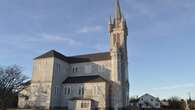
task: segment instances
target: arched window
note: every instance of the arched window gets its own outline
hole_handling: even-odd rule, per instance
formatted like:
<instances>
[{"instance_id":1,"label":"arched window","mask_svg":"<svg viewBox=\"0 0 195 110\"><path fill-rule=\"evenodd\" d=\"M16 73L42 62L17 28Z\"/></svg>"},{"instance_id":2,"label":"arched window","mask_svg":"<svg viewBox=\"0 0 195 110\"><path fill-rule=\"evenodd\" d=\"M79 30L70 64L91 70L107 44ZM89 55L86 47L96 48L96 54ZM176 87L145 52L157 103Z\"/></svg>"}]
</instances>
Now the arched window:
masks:
<instances>
[{"instance_id":1,"label":"arched window","mask_svg":"<svg viewBox=\"0 0 195 110\"><path fill-rule=\"evenodd\" d=\"M113 35L113 44L117 46L121 45L120 44L120 33L116 33L114 34Z\"/></svg>"}]
</instances>

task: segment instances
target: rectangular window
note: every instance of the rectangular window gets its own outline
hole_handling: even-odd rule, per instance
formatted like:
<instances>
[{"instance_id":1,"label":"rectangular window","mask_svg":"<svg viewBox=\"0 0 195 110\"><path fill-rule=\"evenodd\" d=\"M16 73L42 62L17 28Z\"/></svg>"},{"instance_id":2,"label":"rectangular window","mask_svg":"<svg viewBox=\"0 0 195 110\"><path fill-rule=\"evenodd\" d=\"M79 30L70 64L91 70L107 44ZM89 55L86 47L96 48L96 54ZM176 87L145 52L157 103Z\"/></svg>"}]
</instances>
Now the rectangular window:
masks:
<instances>
[{"instance_id":1,"label":"rectangular window","mask_svg":"<svg viewBox=\"0 0 195 110\"><path fill-rule=\"evenodd\" d=\"M86 65L85 68L85 73L91 73L92 71L92 65Z\"/></svg>"},{"instance_id":2,"label":"rectangular window","mask_svg":"<svg viewBox=\"0 0 195 110\"><path fill-rule=\"evenodd\" d=\"M81 108L88 108L89 107L89 103L87 103L81 102Z\"/></svg>"},{"instance_id":3,"label":"rectangular window","mask_svg":"<svg viewBox=\"0 0 195 110\"><path fill-rule=\"evenodd\" d=\"M84 95L84 87L82 87L82 95Z\"/></svg>"},{"instance_id":4,"label":"rectangular window","mask_svg":"<svg viewBox=\"0 0 195 110\"><path fill-rule=\"evenodd\" d=\"M59 90L59 89L56 85L56 87L54 87L54 95L58 96L59 92L58 94Z\"/></svg>"},{"instance_id":5,"label":"rectangular window","mask_svg":"<svg viewBox=\"0 0 195 110\"><path fill-rule=\"evenodd\" d=\"M60 64L57 64L57 72L60 72Z\"/></svg>"},{"instance_id":6,"label":"rectangular window","mask_svg":"<svg viewBox=\"0 0 195 110\"><path fill-rule=\"evenodd\" d=\"M57 63L55 63L55 71L59 73L61 69L61 65Z\"/></svg>"},{"instance_id":7,"label":"rectangular window","mask_svg":"<svg viewBox=\"0 0 195 110\"><path fill-rule=\"evenodd\" d=\"M81 95L81 88L79 88L78 94Z\"/></svg>"},{"instance_id":8,"label":"rectangular window","mask_svg":"<svg viewBox=\"0 0 195 110\"><path fill-rule=\"evenodd\" d=\"M78 93L79 91L79 95L82 96L84 95L84 87L80 87Z\"/></svg>"},{"instance_id":9,"label":"rectangular window","mask_svg":"<svg viewBox=\"0 0 195 110\"><path fill-rule=\"evenodd\" d=\"M72 68L72 72L74 73L78 72L78 66L77 68L76 66Z\"/></svg>"},{"instance_id":10,"label":"rectangular window","mask_svg":"<svg viewBox=\"0 0 195 110\"><path fill-rule=\"evenodd\" d=\"M64 92L65 96L67 93L67 89L68 88L64 87Z\"/></svg>"},{"instance_id":11,"label":"rectangular window","mask_svg":"<svg viewBox=\"0 0 195 110\"><path fill-rule=\"evenodd\" d=\"M104 68L105 70L104 65L99 65L98 68L98 72L104 72Z\"/></svg>"},{"instance_id":12,"label":"rectangular window","mask_svg":"<svg viewBox=\"0 0 195 110\"><path fill-rule=\"evenodd\" d=\"M71 91L71 89L72 88L68 87L68 93L66 94L70 95Z\"/></svg>"},{"instance_id":13,"label":"rectangular window","mask_svg":"<svg viewBox=\"0 0 195 110\"><path fill-rule=\"evenodd\" d=\"M66 95L70 95L71 93L71 87L65 87L64 90L64 94Z\"/></svg>"}]
</instances>

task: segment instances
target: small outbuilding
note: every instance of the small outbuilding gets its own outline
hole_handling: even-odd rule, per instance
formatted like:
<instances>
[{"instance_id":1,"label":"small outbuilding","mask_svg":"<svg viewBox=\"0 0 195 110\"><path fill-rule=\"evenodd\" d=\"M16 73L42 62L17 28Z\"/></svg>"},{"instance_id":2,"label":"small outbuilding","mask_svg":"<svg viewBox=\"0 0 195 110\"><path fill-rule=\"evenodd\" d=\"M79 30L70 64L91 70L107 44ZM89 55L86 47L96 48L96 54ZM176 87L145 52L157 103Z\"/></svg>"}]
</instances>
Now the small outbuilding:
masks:
<instances>
[{"instance_id":1,"label":"small outbuilding","mask_svg":"<svg viewBox=\"0 0 195 110\"><path fill-rule=\"evenodd\" d=\"M160 107L160 100L157 98L149 94L144 94L144 95L140 97L138 103L138 107L144 109L148 109L152 108L155 109L159 109Z\"/></svg>"}]
</instances>

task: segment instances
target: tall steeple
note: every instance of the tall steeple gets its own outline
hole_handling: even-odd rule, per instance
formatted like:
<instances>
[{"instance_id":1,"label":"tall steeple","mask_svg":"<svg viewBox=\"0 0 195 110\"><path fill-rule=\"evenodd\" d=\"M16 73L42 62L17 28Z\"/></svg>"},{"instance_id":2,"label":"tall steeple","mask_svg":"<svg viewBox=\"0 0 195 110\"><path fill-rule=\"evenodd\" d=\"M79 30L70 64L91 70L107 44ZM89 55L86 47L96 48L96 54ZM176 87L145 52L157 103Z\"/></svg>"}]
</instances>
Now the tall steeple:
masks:
<instances>
[{"instance_id":1,"label":"tall steeple","mask_svg":"<svg viewBox=\"0 0 195 110\"><path fill-rule=\"evenodd\" d=\"M122 82L127 80L128 73L126 72L122 72L121 68L124 67L126 67L126 68L122 70L125 70L127 68L127 43L128 29L126 23L126 21L123 15L122 14L119 1L121 0L115 0L115 14L114 18L110 17L109 27L110 41L110 50L112 58L113 64L113 68L115 68L115 70L113 70L113 75L116 75L113 78L114 81L117 81Z\"/></svg>"},{"instance_id":2,"label":"tall steeple","mask_svg":"<svg viewBox=\"0 0 195 110\"><path fill-rule=\"evenodd\" d=\"M114 11L115 9L114 15L115 13L114 17L110 17L109 23L109 27L110 39L111 42L110 43L111 50L116 49L122 48L126 48L126 38L128 34L127 23L126 25L126 20L122 14L120 4L120 0L115 0L115 7Z\"/></svg>"},{"instance_id":3,"label":"tall steeple","mask_svg":"<svg viewBox=\"0 0 195 110\"><path fill-rule=\"evenodd\" d=\"M116 0L115 3L115 19L117 20L121 20L122 16L120 5L119 0Z\"/></svg>"},{"instance_id":4,"label":"tall steeple","mask_svg":"<svg viewBox=\"0 0 195 110\"><path fill-rule=\"evenodd\" d=\"M110 46L111 64L112 65L111 68L112 68L111 73L111 80L117 84L118 86L112 88L113 93L112 94L112 105L114 106L114 110L119 110L116 108L121 108L127 106L128 104L128 94L126 93L129 93L128 74L128 67L127 42L128 30L127 26L126 21L122 13L120 5L120 0L115 0L114 17L110 17L109 26L110 42Z\"/></svg>"}]
</instances>

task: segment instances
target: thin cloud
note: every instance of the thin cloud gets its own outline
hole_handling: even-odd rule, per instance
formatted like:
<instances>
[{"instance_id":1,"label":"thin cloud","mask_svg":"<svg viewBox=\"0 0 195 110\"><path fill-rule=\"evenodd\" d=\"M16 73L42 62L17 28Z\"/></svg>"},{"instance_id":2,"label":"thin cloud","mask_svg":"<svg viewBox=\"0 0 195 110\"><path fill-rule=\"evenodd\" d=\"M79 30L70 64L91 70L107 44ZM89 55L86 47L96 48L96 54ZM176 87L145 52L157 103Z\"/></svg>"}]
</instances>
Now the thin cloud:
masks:
<instances>
[{"instance_id":1,"label":"thin cloud","mask_svg":"<svg viewBox=\"0 0 195 110\"><path fill-rule=\"evenodd\" d=\"M81 42L76 41L76 40L69 37L62 36L58 35L46 34L41 34L43 40L45 40L51 42L62 42L67 44L71 46L80 45L81 45Z\"/></svg>"},{"instance_id":2,"label":"thin cloud","mask_svg":"<svg viewBox=\"0 0 195 110\"><path fill-rule=\"evenodd\" d=\"M195 83L187 83L185 84L181 84L168 86L160 87L150 89L153 90L170 90L175 89L186 88L190 88L188 87L192 88L190 87L195 87Z\"/></svg>"},{"instance_id":3,"label":"thin cloud","mask_svg":"<svg viewBox=\"0 0 195 110\"><path fill-rule=\"evenodd\" d=\"M150 2L146 1L130 0L126 0L126 1L129 6L128 9L129 7L130 13L129 11L125 12L128 19L131 20L136 20L140 18L144 18L146 20L150 20L153 22L161 20L161 21L176 19L179 17L187 15L188 13L191 14L194 9L195 2L192 0L185 1L183 0L151 0Z\"/></svg>"},{"instance_id":4,"label":"thin cloud","mask_svg":"<svg viewBox=\"0 0 195 110\"><path fill-rule=\"evenodd\" d=\"M96 26L85 26L81 28L78 32L79 33L86 33L93 32L97 32L102 30L102 27L98 25Z\"/></svg>"}]
</instances>

